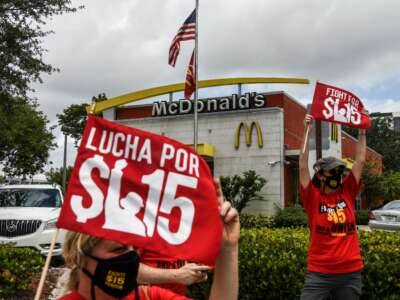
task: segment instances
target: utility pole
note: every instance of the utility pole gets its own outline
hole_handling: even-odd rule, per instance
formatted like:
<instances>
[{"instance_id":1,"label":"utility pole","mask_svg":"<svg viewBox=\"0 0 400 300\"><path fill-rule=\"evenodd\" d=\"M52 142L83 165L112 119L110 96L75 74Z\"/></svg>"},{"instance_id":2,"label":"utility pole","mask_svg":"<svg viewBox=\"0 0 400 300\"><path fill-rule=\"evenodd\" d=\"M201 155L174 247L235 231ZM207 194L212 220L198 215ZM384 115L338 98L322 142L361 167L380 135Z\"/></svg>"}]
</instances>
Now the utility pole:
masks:
<instances>
[{"instance_id":1,"label":"utility pole","mask_svg":"<svg viewBox=\"0 0 400 300\"><path fill-rule=\"evenodd\" d=\"M62 185L64 196L66 192L66 179L67 175L66 171L67 151L67 136L68 135L64 134L64 151L63 168L63 172Z\"/></svg>"}]
</instances>

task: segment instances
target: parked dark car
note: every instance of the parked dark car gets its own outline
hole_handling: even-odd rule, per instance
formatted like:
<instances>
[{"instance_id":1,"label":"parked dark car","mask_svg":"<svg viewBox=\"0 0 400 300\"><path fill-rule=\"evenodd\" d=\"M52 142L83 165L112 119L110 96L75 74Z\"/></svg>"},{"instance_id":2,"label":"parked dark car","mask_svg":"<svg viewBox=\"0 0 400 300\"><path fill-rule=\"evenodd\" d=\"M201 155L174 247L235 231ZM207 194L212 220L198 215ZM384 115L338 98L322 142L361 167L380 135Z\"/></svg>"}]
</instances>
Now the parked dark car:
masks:
<instances>
[{"instance_id":1,"label":"parked dark car","mask_svg":"<svg viewBox=\"0 0 400 300\"><path fill-rule=\"evenodd\" d=\"M374 210L369 213L369 227L373 230L377 229L393 231L400 231L400 200L395 200L388 203L381 208Z\"/></svg>"}]
</instances>

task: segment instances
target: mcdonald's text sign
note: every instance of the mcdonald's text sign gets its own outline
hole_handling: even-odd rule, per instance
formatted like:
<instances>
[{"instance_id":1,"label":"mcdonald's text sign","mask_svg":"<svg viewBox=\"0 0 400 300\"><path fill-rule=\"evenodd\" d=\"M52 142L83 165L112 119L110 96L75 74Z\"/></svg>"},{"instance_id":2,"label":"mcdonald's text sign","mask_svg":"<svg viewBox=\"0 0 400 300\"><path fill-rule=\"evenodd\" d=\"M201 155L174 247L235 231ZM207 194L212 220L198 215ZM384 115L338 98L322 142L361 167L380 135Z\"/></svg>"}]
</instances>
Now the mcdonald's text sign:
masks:
<instances>
[{"instance_id":1,"label":"mcdonald's text sign","mask_svg":"<svg viewBox=\"0 0 400 300\"><path fill-rule=\"evenodd\" d=\"M241 110L256 109L265 107L266 101L265 95L254 93L247 93L241 96L234 94L230 97L202 99L197 102L197 109L198 113L222 112L227 111ZM180 101L168 101L154 102L152 110L152 116L155 117L189 114L194 113L194 102L182 100Z\"/></svg>"}]
</instances>

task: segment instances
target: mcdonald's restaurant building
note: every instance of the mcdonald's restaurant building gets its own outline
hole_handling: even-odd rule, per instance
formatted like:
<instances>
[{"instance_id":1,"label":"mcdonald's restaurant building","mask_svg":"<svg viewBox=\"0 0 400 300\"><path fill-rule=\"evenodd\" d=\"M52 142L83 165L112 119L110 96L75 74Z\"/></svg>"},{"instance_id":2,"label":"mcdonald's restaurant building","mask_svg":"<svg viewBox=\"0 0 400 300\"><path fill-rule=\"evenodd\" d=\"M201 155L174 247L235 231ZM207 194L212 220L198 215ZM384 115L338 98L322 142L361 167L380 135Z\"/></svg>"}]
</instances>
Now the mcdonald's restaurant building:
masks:
<instances>
[{"instance_id":1,"label":"mcdonald's restaurant building","mask_svg":"<svg viewBox=\"0 0 400 300\"><path fill-rule=\"evenodd\" d=\"M254 170L268 181L260 193L265 201L252 201L246 208L246 212L255 213L272 214L279 208L294 206L300 202L298 192L298 159L304 130L303 122L306 111L306 107L283 91L258 94L256 93L236 94L223 97L198 100L198 151L206 160L214 176L240 175L245 171ZM161 101L146 105L137 105L113 107L103 111L103 117L130 126L170 137L186 144L193 144L193 101ZM351 167L353 161L355 157L355 146L357 141L342 131L339 125L323 122L322 131L322 140L323 156L330 155L341 158ZM315 147L314 132L310 134L310 171L315 160ZM369 148L366 155L378 163L378 170L382 165L382 159L381 155Z\"/></svg>"}]
</instances>

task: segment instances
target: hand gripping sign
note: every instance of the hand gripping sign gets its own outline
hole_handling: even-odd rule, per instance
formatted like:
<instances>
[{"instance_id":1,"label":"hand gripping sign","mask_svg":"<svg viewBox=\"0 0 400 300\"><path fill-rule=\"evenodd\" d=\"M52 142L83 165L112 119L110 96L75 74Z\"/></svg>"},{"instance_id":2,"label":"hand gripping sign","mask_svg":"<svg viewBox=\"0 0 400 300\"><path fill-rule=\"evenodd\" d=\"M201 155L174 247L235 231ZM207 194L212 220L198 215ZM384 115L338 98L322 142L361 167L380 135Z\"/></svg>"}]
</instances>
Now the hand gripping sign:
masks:
<instances>
[{"instance_id":1,"label":"hand gripping sign","mask_svg":"<svg viewBox=\"0 0 400 300\"><path fill-rule=\"evenodd\" d=\"M222 222L219 215L214 184L206 162L191 148L171 139L90 116L84 133L57 226L63 228L117 241L157 252L172 257L204 263L213 267L219 249L222 232Z\"/></svg>"},{"instance_id":2,"label":"hand gripping sign","mask_svg":"<svg viewBox=\"0 0 400 300\"><path fill-rule=\"evenodd\" d=\"M358 97L351 93L342 89L332 86L317 82L314 95L313 102L311 108L311 115L316 119L343 124L348 126L367 129L371 127L371 123L369 117L364 112L364 105Z\"/></svg>"}]
</instances>

